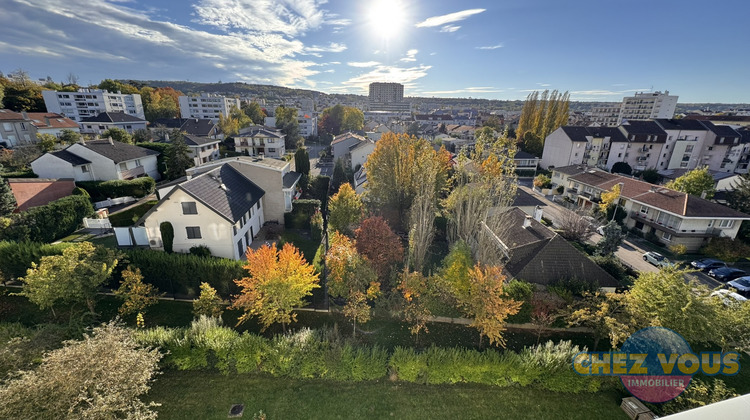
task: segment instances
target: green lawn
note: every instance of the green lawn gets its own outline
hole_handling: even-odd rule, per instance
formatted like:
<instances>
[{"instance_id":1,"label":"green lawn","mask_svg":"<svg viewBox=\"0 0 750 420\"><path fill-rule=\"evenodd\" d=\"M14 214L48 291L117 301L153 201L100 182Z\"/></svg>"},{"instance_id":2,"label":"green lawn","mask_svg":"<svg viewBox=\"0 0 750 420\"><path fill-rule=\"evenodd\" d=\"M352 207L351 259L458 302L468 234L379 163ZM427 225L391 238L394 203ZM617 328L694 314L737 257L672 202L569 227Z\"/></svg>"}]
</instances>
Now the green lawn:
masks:
<instances>
[{"instance_id":1,"label":"green lawn","mask_svg":"<svg viewBox=\"0 0 750 420\"><path fill-rule=\"evenodd\" d=\"M627 419L619 407L621 395L614 391L580 395L557 393L526 387L503 388L469 384L438 386L385 381L352 383L317 380L300 380L277 378L260 375L225 375L202 371L168 371L158 377L146 400L162 403L158 409L160 419L226 419L232 404L245 404L244 418L252 419L253 414L263 411L269 419L372 419L386 418L403 419L483 419L496 418L521 419Z\"/></svg>"},{"instance_id":2,"label":"green lawn","mask_svg":"<svg viewBox=\"0 0 750 420\"><path fill-rule=\"evenodd\" d=\"M144 203L121 212L110 215L109 219L113 227L126 227L131 226L143 216L149 210L159 202L155 200L151 200Z\"/></svg>"}]
</instances>

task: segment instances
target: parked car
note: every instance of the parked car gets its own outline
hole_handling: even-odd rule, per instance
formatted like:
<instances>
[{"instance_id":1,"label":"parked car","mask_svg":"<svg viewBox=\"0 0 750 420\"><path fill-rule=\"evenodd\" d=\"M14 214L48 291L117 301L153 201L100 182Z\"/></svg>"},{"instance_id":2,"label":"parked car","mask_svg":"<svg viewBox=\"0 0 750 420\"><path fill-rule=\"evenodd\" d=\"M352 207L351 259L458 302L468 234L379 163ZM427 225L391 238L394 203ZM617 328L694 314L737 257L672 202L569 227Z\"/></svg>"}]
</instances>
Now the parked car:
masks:
<instances>
[{"instance_id":1,"label":"parked car","mask_svg":"<svg viewBox=\"0 0 750 420\"><path fill-rule=\"evenodd\" d=\"M747 299L739 294L726 289L723 289L712 292L710 296L720 298L726 306L735 305L741 304L747 301Z\"/></svg>"},{"instance_id":2,"label":"parked car","mask_svg":"<svg viewBox=\"0 0 750 420\"><path fill-rule=\"evenodd\" d=\"M745 277L740 277L728 282L727 286L731 287L737 290L738 293L744 296L750 296L750 276L743 276Z\"/></svg>"},{"instance_id":3,"label":"parked car","mask_svg":"<svg viewBox=\"0 0 750 420\"><path fill-rule=\"evenodd\" d=\"M708 273L708 275L718 280L723 281L727 281L735 279L739 277L745 276L747 273L744 271L736 268L726 267L720 267L710 270Z\"/></svg>"},{"instance_id":4,"label":"parked car","mask_svg":"<svg viewBox=\"0 0 750 420\"><path fill-rule=\"evenodd\" d=\"M720 260L710 258L706 258L691 262L691 266L700 270L709 271L716 268L725 267L727 264Z\"/></svg>"},{"instance_id":5,"label":"parked car","mask_svg":"<svg viewBox=\"0 0 750 420\"><path fill-rule=\"evenodd\" d=\"M643 254L643 260L648 262L658 267L672 267L676 265L665 257L657 252L650 251Z\"/></svg>"}]
</instances>

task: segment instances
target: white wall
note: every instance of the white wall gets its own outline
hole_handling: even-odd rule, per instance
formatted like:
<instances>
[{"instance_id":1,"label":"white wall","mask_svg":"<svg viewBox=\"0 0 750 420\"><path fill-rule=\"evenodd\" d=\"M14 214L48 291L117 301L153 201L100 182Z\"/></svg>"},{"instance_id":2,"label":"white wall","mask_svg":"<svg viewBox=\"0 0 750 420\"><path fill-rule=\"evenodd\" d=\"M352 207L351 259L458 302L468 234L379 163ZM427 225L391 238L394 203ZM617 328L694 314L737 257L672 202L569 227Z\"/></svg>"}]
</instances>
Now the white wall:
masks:
<instances>
[{"instance_id":1,"label":"white wall","mask_svg":"<svg viewBox=\"0 0 750 420\"><path fill-rule=\"evenodd\" d=\"M374 151L375 147L375 143L368 141L351 151L351 167L353 171L358 165L363 166L367 160L368 156Z\"/></svg>"},{"instance_id":2,"label":"white wall","mask_svg":"<svg viewBox=\"0 0 750 420\"><path fill-rule=\"evenodd\" d=\"M75 167L68 162L47 153L31 163L32 171L41 178L59 179L60 178L71 178L77 181L88 181L95 180L95 174L90 170L86 173L82 172L81 167Z\"/></svg>"},{"instance_id":3,"label":"white wall","mask_svg":"<svg viewBox=\"0 0 750 420\"><path fill-rule=\"evenodd\" d=\"M562 128L558 128L547 136L545 140L542 158L540 163L542 168L549 168L550 166L559 167L582 163L586 143L580 142L572 142Z\"/></svg>"},{"instance_id":4,"label":"white wall","mask_svg":"<svg viewBox=\"0 0 750 420\"><path fill-rule=\"evenodd\" d=\"M116 166L113 161L88 149L80 144L77 143L70 146L67 150L72 153L90 161L90 165L94 174L95 180L115 180L120 179Z\"/></svg>"}]
</instances>

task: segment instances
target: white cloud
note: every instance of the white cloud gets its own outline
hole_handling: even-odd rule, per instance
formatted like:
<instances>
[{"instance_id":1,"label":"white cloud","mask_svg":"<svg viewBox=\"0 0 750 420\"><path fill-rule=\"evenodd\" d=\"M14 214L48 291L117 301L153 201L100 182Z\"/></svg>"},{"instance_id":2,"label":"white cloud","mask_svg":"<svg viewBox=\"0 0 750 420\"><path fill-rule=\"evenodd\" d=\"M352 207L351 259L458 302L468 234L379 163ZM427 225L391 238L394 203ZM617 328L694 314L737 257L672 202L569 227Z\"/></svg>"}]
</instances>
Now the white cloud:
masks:
<instances>
[{"instance_id":1,"label":"white cloud","mask_svg":"<svg viewBox=\"0 0 750 420\"><path fill-rule=\"evenodd\" d=\"M493 87L467 87L467 88L451 90L429 91L423 92L424 94L433 95L444 95L467 94L490 93L500 93L504 91Z\"/></svg>"},{"instance_id":2,"label":"white cloud","mask_svg":"<svg viewBox=\"0 0 750 420\"><path fill-rule=\"evenodd\" d=\"M482 46L476 47L476 49L481 50L493 50L498 49L503 47L503 45L501 44L495 44L497 45L487 46Z\"/></svg>"},{"instance_id":3,"label":"white cloud","mask_svg":"<svg viewBox=\"0 0 750 420\"><path fill-rule=\"evenodd\" d=\"M406 56L400 59L400 61L405 62L412 62L416 61L416 55L419 51L416 49L411 49L406 52Z\"/></svg>"},{"instance_id":4,"label":"white cloud","mask_svg":"<svg viewBox=\"0 0 750 420\"><path fill-rule=\"evenodd\" d=\"M470 9L461 11L444 15L431 17L423 21L416 24L416 27L433 27L442 26L451 23L460 21L465 19L469 17L486 11L486 9Z\"/></svg>"},{"instance_id":5,"label":"white cloud","mask_svg":"<svg viewBox=\"0 0 750 420\"><path fill-rule=\"evenodd\" d=\"M447 26L443 26L440 30L440 32L444 32L451 33L455 32L461 28L461 26L451 25L445 25Z\"/></svg>"},{"instance_id":6,"label":"white cloud","mask_svg":"<svg viewBox=\"0 0 750 420\"><path fill-rule=\"evenodd\" d=\"M376 61L369 61L367 62L348 62L347 65L353 67L363 68L372 67L378 66L380 63Z\"/></svg>"},{"instance_id":7,"label":"white cloud","mask_svg":"<svg viewBox=\"0 0 750 420\"><path fill-rule=\"evenodd\" d=\"M375 82L393 82L405 84L408 88L411 82L426 76L431 66L421 65L407 68L381 65L367 73L355 77L341 83L340 87L330 90L347 92L358 91L366 91L370 83Z\"/></svg>"},{"instance_id":8,"label":"white cloud","mask_svg":"<svg viewBox=\"0 0 750 420\"><path fill-rule=\"evenodd\" d=\"M221 28L227 31L231 29L264 33L279 33L296 36L319 27L327 21L326 11L319 8L321 2L314 0L286 0L282 1L264 0L201 0L193 6L198 23ZM337 24L341 24L341 20L333 18Z\"/></svg>"}]
</instances>

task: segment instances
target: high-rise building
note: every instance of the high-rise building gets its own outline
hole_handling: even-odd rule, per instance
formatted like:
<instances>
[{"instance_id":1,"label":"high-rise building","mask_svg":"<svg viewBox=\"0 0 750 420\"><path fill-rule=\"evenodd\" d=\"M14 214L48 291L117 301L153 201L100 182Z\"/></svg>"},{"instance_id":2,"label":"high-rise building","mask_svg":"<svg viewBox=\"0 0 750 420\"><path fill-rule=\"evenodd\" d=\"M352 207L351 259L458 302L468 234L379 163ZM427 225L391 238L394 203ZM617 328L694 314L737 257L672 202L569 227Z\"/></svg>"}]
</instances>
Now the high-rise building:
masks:
<instances>
[{"instance_id":1,"label":"high-rise building","mask_svg":"<svg viewBox=\"0 0 750 420\"><path fill-rule=\"evenodd\" d=\"M133 94L111 93L106 90L92 89L79 89L79 92L61 92L49 90L41 91L48 112L60 114L77 122L81 122L85 118L96 116L104 112L121 112L145 120L145 116L140 94Z\"/></svg>"},{"instance_id":2,"label":"high-rise building","mask_svg":"<svg viewBox=\"0 0 750 420\"><path fill-rule=\"evenodd\" d=\"M662 118L663 119L670 119L674 117L678 96L674 95L669 95L669 91L662 92L658 91L650 93L638 92L633 96L623 98L617 123L619 125L624 120L642 120Z\"/></svg>"},{"instance_id":3,"label":"high-rise building","mask_svg":"<svg viewBox=\"0 0 750 420\"><path fill-rule=\"evenodd\" d=\"M240 101L236 98L230 98L218 95L204 93L199 96L180 96L178 99L182 118L189 118L210 119L214 122L218 122L220 114L228 118L232 106L240 107Z\"/></svg>"},{"instance_id":4,"label":"high-rise building","mask_svg":"<svg viewBox=\"0 0 750 420\"><path fill-rule=\"evenodd\" d=\"M369 86L369 111L397 111L410 112L411 104L403 101L404 86L399 83L372 82Z\"/></svg>"}]
</instances>

